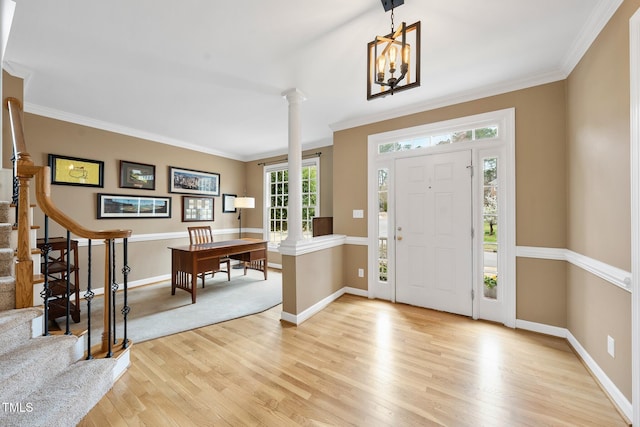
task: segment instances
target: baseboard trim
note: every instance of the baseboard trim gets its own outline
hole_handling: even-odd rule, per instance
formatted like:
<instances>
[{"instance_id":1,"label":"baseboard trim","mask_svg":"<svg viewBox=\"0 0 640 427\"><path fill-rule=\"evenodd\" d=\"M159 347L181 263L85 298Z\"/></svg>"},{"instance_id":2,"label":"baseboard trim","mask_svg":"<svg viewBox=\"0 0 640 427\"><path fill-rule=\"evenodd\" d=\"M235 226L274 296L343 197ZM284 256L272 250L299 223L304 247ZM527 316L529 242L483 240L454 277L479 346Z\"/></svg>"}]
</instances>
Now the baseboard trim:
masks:
<instances>
[{"instance_id":1,"label":"baseboard trim","mask_svg":"<svg viewBox=\"0 0 640 427\"><path fill-rule=\"evenodd\" d=\"M526 330L556 337L567 338L567 329L559 327L543 324L522 320L516 319L516 328Z\"/></svg>"},{"instance_id":2,"label":"baseboard trim","mask_svg":"<svg viewBox=\"0 0 640 427\"><path fill-rule=\"evenodd\" d=\"M337 299L345 293L345 286L337 291L330 295L303 311L297 315L282 311L281 316L281 320L287 321L287 322L295 324L297 326L301 324L308 319L328 306L329 304Z\"/></svg>"},{"instance_id":3,"label":"baseboard trim","mask_svg":"<svg viewBox=\"0 0 640 427\"><path fill-rule=\"evenodd\" d=\"M584 363L589 370L623 415L629 419L632 419L632 404L622 393L580 343L571 333L568 329L522 320L516 320L516 328L558 337L565 338Z\"/></svg>"},{"instance_id":4,"label":"baseboard trim","mask_svg":"<svg viewBox=\"0 0 640 427\"><path fill-rule=\"evenodd\" d=\"M572 335L570 331L567 331L567 339L570 344L583 360L587 367L619 409L629 420L632 419L633 415L632 404L622 393L609 378L596 362L582 346L576 338Z\"/></svg>"},{"instance_id":5,"label":"baseboard trim","mask_svg":"<svg viewBox=\"0 0 640 427\"><path fill-rule=\"evenodd\" d=\"M365 290L357 288L349 287L345 287L345 293L362 297L369 298L369 295L367 290Z\"/></svg>"},{"instance_id":6,"label":"baseboard trim","mask_svg":"<svg viewBox=\"0 0 640 427\"><path fill-rule=\"evenodd\" d=\"M331 303L345 294L349 294L364 297L368 297L368 291L346 286L328 296L299 314L295 315L284 311L281 312L281 320L294 324L297 326L301 324L325 308Z\"/></svg>"}]
</instances>

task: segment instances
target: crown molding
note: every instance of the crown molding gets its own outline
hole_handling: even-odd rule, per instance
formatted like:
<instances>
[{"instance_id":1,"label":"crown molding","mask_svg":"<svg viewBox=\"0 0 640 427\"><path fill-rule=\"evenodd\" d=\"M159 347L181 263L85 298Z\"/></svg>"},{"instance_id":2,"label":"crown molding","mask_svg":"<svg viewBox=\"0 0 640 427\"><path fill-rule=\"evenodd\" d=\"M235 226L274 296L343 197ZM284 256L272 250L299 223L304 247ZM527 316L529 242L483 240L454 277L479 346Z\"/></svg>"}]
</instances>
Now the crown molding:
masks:
<instances>
[{"instance_id":1,"label":"crown molding","mask_svg":"<svg viewBox=\"0 0 640 427\"><path fill-rule=\"evenodd\" d=\"M566 56L562 66L563 72L568 76L579 62L600 33L616 11L623 2L623 0L606 0L598 2L582 29L576 38L572 46Z\"/></svg>"},{"instance_id":2,"label":"crown molding","mask_svg":"<svg viewBox=\"0 0 640 427\"><path fill-rule=\"evenodd\" d=\"M21 78L26 81L31 77L32 73L30 69L21 64L11 61L3 60L2 64L2 68L6 71L11 75L15 77Z\"/></svg>"},{"instance_id":3,"label":"crown molding","mask_svg":"<svg viewBox=\"0 0 640 427\"><path fill-rule=\"evenodd\" d=\"M242 160L246 162L267 159L272 157L287 156L288 154L288 148L284 147L283 149L276 150L254 154L253 155L243 156ZM333 145L333 137L329 138L325 138L321 139L308 143L302 145L301 150L303 152L309 150L325 147Z\"/></svg>"},{"instance_id":4,"label":"crown molding","mask_svg":"<svg viewBox=\"0 0 640 427\"><path fill-rule=\"evenodd\" d=\"M461 92L455 95L438 98L425 102L413 104L402 108L365 116L355 118L330 124L329 127L335 132L382 121L450 106L515 91L553 82L565 79L567 76L560 69L546 73L527 76L520 79L495 84L486 86L480 90L473 90L465 92Z\"/></svg>"},{"instance_id":5,"label":"crown molding","mask_svg":"<svg viewBox=\"0 0 640 427\"><path fill-rule=\"evenodd\" d=\"M236 160L245 161L242 158L228 153L210 149L181 140L141 130L72 113L39 105L33 103L25 102L24 111L30 113L50 118L99 129L156 142L204 153Z\"/></svg>"}]
</instances>

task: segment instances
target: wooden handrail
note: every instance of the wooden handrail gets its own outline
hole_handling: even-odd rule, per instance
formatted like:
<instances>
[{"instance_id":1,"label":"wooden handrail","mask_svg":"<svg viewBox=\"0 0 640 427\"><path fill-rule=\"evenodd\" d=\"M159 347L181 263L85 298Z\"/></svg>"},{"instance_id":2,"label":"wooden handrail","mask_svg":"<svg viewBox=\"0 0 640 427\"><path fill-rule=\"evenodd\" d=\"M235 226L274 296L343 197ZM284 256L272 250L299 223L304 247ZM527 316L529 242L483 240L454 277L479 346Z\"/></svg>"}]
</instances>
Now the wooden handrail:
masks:
<instances>
[{"instance_id":1,"label":"wooden handrail","mask_svg":"<svg viewBox=\"0 0 640 427\"><path fill-rule=\"evenodd\" d=\"M20 112L22 108L20 101L15 98L7 98L14 149L17 160L17 176L29 180L35 177L36 187L36 197L38 205L43 212L53 220L79 237L90 239L108 239L127 238L131 236L133 230L104 230L96 231L85 228L56 207L51 200L50 168L46 166L35 166L31 157L26 149Z\"/></svg>"},{"instance_id":2,"label":"wooden handrail","mask_svg":"<svg viewBox=\"0 0 640 427\"><path fill-rule=\"evenodd\" d=\"M128 239L131 235L133 230L91 230L81 225L56 207L51 199L51 172L49 166L36 166L27 150L21 117L22 106L19 100L15 98L7 98L6 103L9 114L15 160L15 174L18 186L18 205L16 221L18 226L18 245L16 253L15 271L16 287L16 309L33 306L33 287L34 281L30 234L31 229L30 208L30 181L35 178L36 185L35 192L38 206L44 214L76 236L88 239L103 239L109 248L105 252L104 303L105 310L103 322L104 331L102 339L102 350L110 352L111 346L106 331L110 330L109 311L106 307L111 307L111 286L109 273L111 253L111 243L118 239Z\"/></svg>"},{"instance_id":3,"label":"wooden handrail","mask_svg":"<svg viewBox=\"0 0 640 427\"><path fill-rule=\"evenodd\" d=\"M26 145L23 130L21 117L22 105L18 99L12 97L6 98L6 103L9 113L12 138L14 153L17 160L25 164L33 165L33 162L29 154L26 149Z\"/></svg>"},{"instance_id":4,"label":"wooden handrail","mask_svg":"<svg viewBox=\"0 0 640 427\"><path fill-rule=\"evenodd\" d=\"M72 232L76 236L89 239L110 239L127 238L131 236L132 230L123 229L105 230L91 230L84 227L55 207L50 197L50 176L50 169L47 165L43 167L37 167L38 169L35 176L36 180L36 197L38 205L43 212L53 220Z\"/></svg>"}]
</instances>

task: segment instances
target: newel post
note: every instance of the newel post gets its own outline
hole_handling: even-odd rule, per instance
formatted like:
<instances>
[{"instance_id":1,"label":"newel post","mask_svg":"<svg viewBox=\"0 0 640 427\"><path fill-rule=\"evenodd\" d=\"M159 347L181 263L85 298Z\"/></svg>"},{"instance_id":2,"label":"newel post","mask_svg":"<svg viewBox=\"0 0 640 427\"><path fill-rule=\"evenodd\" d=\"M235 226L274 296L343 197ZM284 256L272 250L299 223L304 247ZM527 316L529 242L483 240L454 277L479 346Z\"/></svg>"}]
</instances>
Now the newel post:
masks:
<instances>
[{"instance_id":1,"label":"newel post","mask_svg":"<svg viewBox=\"0 0 640 427\"><path fill-rule=\"evenodd\" d=\"M16 158L16 173L18 180L18 208L16 221L18 226L18 240L15 269L16 287L15 300L16 308L33 307L33 261L31 257L31 247L30 236L31 232L30 197L30 181L35 175L39 168L35 167L30 155L26 150L20 113L22 107L20 101L14 98L8 98L6 104L9 111L10 124L13 138L13 147Z\"/></svg>"}]
</instances>

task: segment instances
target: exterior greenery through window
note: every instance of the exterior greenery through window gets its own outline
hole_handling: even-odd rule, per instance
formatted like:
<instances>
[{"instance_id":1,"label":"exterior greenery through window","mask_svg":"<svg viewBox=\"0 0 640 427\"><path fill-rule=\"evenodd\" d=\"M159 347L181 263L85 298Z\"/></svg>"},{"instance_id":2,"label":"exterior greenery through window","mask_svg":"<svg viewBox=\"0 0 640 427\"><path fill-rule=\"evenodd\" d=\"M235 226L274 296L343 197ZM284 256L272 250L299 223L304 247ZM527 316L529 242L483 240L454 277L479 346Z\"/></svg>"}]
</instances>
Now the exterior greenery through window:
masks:
<instances>
[{"instance_id":1,"label":"exterior greenery through window","mask_svg":"<svg viewBox=\"0 0 640 427\"><path fill-rule=\"evenodd\" d=\"M498 277L498 266L497 262L498 244L497 234L498 228L498 159L494 157L483 159L483 230L484 270L484 297L492 299L495 299L497 295Z\"/></svg>"},{"instance_id":2,"label":"exterior greenery through window","mask_svg":"<svg viewBox=\"0 0 640 427\"><path fill-rule=\"evenodd\" d=\"M491 125L478 128L459 131L454 131L431 135L422 135L415 138L402 141L380 144L378 147L378 153L380 154L398 151L404 151L433 146L486 139L498 137L498 125Z\"/></svg>"},{"instance_id":3,"label":"exterior greenery through window","mask_svg":"<svg viewBox=\"0 0 640 427\"><path fill-rule=\"evenodd\" d=\"M379 280L382 282L388 282L388 194L389 190L388 185L389 170L385 168L378 169L378 260Z\"/></svg>"},{"instance_id":4,"label":"exterior greenery through window","mask_svg":"<svg viewBox=\"0 0 640 427\"><path fill-rule=\"evenodd\" d=\"M265 168L266 182L266 200L268 200L268 223L266 240L273 244L278 244L287 237L287 215L289 191L288 164L271 165ZM304 161L302 169L302 226L304 238L311 238L313 233L312 226L312 220L319 211L319 158Z\"/></svg>"}]
</instances>

